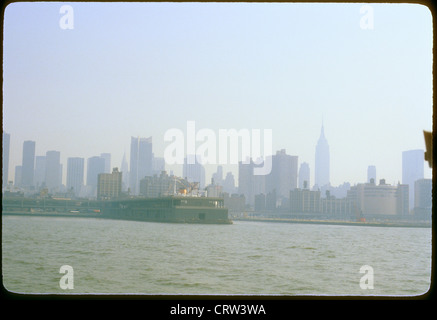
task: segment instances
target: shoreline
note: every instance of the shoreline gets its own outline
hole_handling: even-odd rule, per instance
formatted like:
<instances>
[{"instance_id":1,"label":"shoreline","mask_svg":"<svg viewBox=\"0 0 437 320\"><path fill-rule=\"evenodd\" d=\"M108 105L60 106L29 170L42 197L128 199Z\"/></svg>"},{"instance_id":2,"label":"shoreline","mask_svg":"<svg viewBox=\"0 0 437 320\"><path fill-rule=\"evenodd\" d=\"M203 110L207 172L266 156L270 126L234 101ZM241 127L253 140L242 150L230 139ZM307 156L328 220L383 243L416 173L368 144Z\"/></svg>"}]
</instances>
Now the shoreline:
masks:
<instances>
[{"instance_id":1,"label":"shoreline","mask_svg":"<svg viewBox=\"0 0 437 320\"><path fill-rule=\"evenodd\" d=\"M228 220L233 221L258 222L283 223L308 224L337 225L350 226L388 227L398 227L421 228L432 228L432 222L404 222L400 221L386 222L360 222L336 220L323 220L282 218L234 218ZM2 216L22 216L45 217L60 217L83 218L112 219L99 213L81 213L59 212L36 212L32 213L28 212L2 212Z\"/></svg>"},{"instance_id":2,"label":"shoreline","mask_svg":"<svg viewBox=\"0 0 437 320\"><path fill-rule=\"evenodd\" d=\"M280 218L234 218L233 221L261 222L284 223L309 224L335 225L352 226L358 226L381 227L398 227L421 228L432 228L432 222L404 222L400 221L386 222L358 222L352 221L330 220L314 220L296 219L288 218L290 219Z\"/></svg>"}]
</instances>

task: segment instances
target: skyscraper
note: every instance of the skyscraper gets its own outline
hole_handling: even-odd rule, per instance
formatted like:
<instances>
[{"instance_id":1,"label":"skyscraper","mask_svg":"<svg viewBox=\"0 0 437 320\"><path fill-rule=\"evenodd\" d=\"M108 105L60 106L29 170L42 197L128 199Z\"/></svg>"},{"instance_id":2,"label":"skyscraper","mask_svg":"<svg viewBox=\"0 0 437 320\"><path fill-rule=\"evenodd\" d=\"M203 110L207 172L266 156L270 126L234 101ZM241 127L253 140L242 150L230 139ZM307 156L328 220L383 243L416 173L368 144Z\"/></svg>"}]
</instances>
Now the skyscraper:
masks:
<instances>
[{"instance_id":1,"label":"skyscraper","mask_svg":"<svg viewBox=\"0 0 437 320\"><path fill-rule=\"evenodd\" d=\"M265 190L266 193L272 192L276 190L276 196L280 199L286 198L289 199L290 191L297 188L298 156L293 156L286 154L285 148L281 150L276 152L276 154L272 156L272 168L270 174L266 175Z\"/></svg>"},{"instance_id":2,"label":"skyscraper","mask_svg":"<svg viewBox=\"0 0 437 320\"><path fill-rule=\"evenodd\" d=\"M299 174L299 188L302 189L309 189L310 187L310 171L309 164L305 162L304 162L300 165Z\"/></svg>"},{"instance_id":3,"label":"skyscraper","mask_svg":"<svg viewBox=\"0 0 437 320\"><path fill-rule=\"evenodd\" d=\"M255 175L253 170L257 167L262 167L264 164L256 164L261 162L260 161L254 162L251 158L250 161L245 161L248 163L239 162L238 181L238 192L240 195L244 195L246 203L253 206L255 203L255 196L259 194L264 194L266 191L266 175ZM272 174L273 170L273 164L272 166L272 171L269 173Z\"/></svg>"},{"instance_id":4,"label":"skyscraper","mask_svg":"<svg viewBox=\"0 0 437 320\"><path fill-rule=\"evenodd\" d=\"M238 177L238 192L240 195L244 195L246 202L250 204L254 204L255 196L254 192L253 191L253 184L252 180L254 175L253 174L253 162L248 163L244 163L241 161L239 162Z\"/></svg>"},{"instance_id":5,"label":"skyscraper","mask_svg":"<svg viewBox=\"0 0 437 320\"><path fill-rule=\"evenodd\" d=\"M324 134L324 127L322 123L321 133L318 142L316 146L315 159L315 184L319 187L325 186L330 184L330 157L329 146Z\"/></svg>"},{"instance_id":6,"label":"skyscraper","mask_svg":"<svg viewBox=\"0 0 437 320\"><path fill-rule=\"evenodd\" d=\"M129 178L130 192L135 195L139 194L139 181L146 176L151 176L153 173L153 164L152 141L152 137L146 138L135 137L131 137L130 164L130 176Z\"/></svg>"},{"instance_id":7,"label":"skyscraper","mask_svg":"<svg viewBox=\"0 0 437 320\"><path fill-rule=\"evenodd\" d=\"M22 162L21 185L23 187L30 187L34 185L34 177L35 155L35 141L24 141L23 145Z\"/></svg>"},{"instance_id":8,"label":"skyscraper","mask_svg":"<svg viewBox=\"0 0 437 320\"><path fill-rule=\"evenodd\" d=\"M419 180L424 178L424 150L417 149L415 150L410 150L402 152L402 184L409 184L409 204L410 210L414 205L415 185L415 181Z\"/></svg>"},{"instance_id":9,"label":"skyscraper","mask_svg":"<svg viewBox=\"0 0 437 320\"><path fill-rule=\"evenodd\" d=\"M45 185L46 171L46 156L36 156L35 165L34 183L36 187L41 187L44 183Z\"/></svg>"},{"instance_id":10,"label":"skyscraper","mask_svg":"<svg viewBox=\"0 0 437 320\"><path fill-rule=\"evenodd\" d=\"M2 185L3 187L7 186L8 182L9 172L9 162L10 142L10 134L3 132L2 141Z\"/></svg>"},{"instance_id":11,"label":"skyscraper","mask_svg":"<svg viewBox=\"0 0 437 320\"><path fill-rule=\"evenodd\" d=\"M68 190L72 190L76 196L79 196L81 190L84 184L84 158L76 157L72 157L67 159L67 180L66 182Z\"/></svg>"},{"instance_id":12,"label":"skyscraper","mask_svg":"<svg viewBox=\"0 0 437 320\"><path fill-rule=\"evenodd\" d=\"M62 183L62 178L61 173L62 175L60 160L60 151L46 151L46 169L45 182L49 192L57 192Z\"/></svg>"},{"instance_id":13,"label":"skyscraper","mask_svg":"<svg viewBox=\"0 0 437 320\"><path fill-rule=\"evenodd\" d=\"M235 179L233 174L231 173L233 172L227 172L226 176L224 180L223 187L223 191L228 193L231 194L235 193L236 192L235 183Z\"/></svg>"},{"instance_id":14,"label":"skyscraper","mask_svg":"<svg viewBox=\"0 0 437 320\"><path fill-rule=\"evenodd\" d=\"M367 174L367 182L370 182L372 178L375 183L376 183L377 179L376 181L376 167L374 165L370 165L369 167L368 165Z\"/></svg>"},{"instance_id":15,"label":"skyscraper","mask_svg":"<svg viewBox=\"0 0 437 320\"><path fill-rule=\"evenodd\" d=\"M414 211L415 215L419 217L423 217L430 218L432 213L432 179L420 179L415 181L415 190Z\"/></svg>"},{"instance_id":16,"label":"skyscraper","mask_svg":"<svg viewBox=\"0 0 437 320\"><path fill-rule=\"evenodd\" d=\"M101 153L100 157L104 158L105 162L105 173L111 173L111 154L109 153Z\"/></svg>"},{"instance_id":17,"label":"skyscraper","mask_svg":"<svg viewBox=\"0 0 437 320\"><path fill-rule=\"evenodd\" d=\"M104 173L105 171L105 159L99 156L96 156L88 158L87 163L87 182L88 190L89 194L95 196L97 192L98 176L100 173Z\"/></svg>"}]
</instances>

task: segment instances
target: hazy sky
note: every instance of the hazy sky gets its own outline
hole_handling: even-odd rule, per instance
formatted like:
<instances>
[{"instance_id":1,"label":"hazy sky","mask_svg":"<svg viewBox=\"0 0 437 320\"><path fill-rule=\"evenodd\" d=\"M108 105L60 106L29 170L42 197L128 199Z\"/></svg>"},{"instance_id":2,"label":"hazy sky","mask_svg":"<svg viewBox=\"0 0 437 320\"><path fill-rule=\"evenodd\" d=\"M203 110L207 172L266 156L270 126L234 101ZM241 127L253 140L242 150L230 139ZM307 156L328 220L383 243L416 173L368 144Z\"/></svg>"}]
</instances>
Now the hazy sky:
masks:
<instances>
[{"instance_id":1,"label":"hazy sky","mask_svg":"<svg viewBox=\"0 0 437 320\"><path fill-rule=\"evenodd\" d=\"M129 160L130 136L152 137L155 156L162 156L168 142L164 142L164 133L171 128L186 130L187 120L196 121L196 129L272 129L274 151L285 148L288 154L299 156L299 163L309 162L313 185L315 149L323 120L331 156L331 185L364 182L367 176L367 165L376 165L377 179L385 178L389 184L401 180L402 150L424 149L423 130L432 130L432 16L426 6L401 4L373 4L373 28L362 28L360 23L372 21L371 11L360 11L364 4L197 3L41 3L12 3L5 9L3 53L3 130L11 134L10 180L14 178L14 166L21 164L23 140L36 140L36 155L44 155L49 150L60 150L65 174L68 157L90 157L105 152L112 153L112 166L120 166L124 151ZM66 13L59 13L62 4L70 4L74 11L73 29L61 29L59 21ZM431 177L431 171L425 164L425 177Z\"/></svg>"}]
</instances>

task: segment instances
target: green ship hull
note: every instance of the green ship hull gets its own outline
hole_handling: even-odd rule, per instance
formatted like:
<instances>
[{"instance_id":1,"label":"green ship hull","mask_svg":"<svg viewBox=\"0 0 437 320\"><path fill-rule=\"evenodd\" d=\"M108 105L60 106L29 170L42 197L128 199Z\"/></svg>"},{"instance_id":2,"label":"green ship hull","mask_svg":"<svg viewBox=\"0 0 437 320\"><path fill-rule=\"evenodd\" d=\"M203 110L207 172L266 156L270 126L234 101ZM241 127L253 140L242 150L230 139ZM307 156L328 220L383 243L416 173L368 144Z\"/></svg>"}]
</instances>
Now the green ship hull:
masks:
<instances>
[{"instance_id":1,"label":"green ship hull","mask_svg":"<svg viewBox=\"0 0 437 320\"><path fill-rule=\"evenodd\" d=\"M126 220L143 221L185 223L224 224L231 224L232 222L228 217L228 209L224 206L224 202L223 198L202 197L183 197L167 196L169 197L147 198L133 198L101 201L93 200L49 199L36 199L21 197L4 197L2 200L2 214L7 215L17 215L79 217L105 218Z\"/></svg>"},{"instance_id":2,"label":"green ship hull","mask_svg":"<svg viewBox=\"0 0 437 320\"><path fill-rule=\"evenodd\" d=\"M116 219L144 221L183 223L228 224L232 223L228 216L228 209L224 207L223 199L219 198L195 197L163 197L159 198L132 199L108 201L103 203L102 210L102 216L109 218Z\"/></svg>"}]
</instances>

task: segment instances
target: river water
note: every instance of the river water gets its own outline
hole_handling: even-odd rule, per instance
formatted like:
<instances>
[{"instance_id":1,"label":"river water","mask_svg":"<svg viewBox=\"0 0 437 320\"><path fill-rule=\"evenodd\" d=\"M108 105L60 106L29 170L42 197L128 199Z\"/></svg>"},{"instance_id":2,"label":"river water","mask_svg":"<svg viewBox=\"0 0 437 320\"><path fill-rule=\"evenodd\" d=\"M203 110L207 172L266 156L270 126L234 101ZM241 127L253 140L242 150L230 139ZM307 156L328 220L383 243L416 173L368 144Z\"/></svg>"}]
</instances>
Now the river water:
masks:
<instances>
[{"instance_id":1,"label":"river water","mask_svg":"<svg viewBox=\"0 0 437 320\"><path fill-rule=\"evenodd\" d=\"M2 256L3 284L9 291L23 293L126 293L156 295L163 294L206 295L333 295L360 295L407 296L424 294L429 288L431 272L431 228L372 227L236 221L231 225L207 225L140 222L86 218L11 216L2 216ZM60 268L66 265L72 268L60 273ZM371 266L360 273L361 266ZM65 289L61 289L61 283L70 285Z\"/></svg>"}]
</instances>

